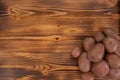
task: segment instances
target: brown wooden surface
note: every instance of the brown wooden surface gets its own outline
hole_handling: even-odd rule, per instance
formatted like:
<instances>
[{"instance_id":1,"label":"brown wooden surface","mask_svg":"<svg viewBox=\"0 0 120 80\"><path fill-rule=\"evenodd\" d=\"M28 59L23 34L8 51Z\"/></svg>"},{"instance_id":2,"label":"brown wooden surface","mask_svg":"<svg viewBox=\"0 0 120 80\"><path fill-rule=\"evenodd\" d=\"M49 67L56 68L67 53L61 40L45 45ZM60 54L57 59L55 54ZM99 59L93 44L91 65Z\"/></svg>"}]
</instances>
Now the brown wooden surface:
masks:
<instances>
[{"instance_id":1,"label":"brown wooden surface","mask_svg":"<svg viewBox=\"0 0 120 80\"><path fill-rule=\"evenodd\" d=\"M119 32L120 28L119 19L120 15L119 8L118 4L119 4L118 0L0 0L0 80L81 80L80 77L80 73L78 68L76 59L73 59L70 55L70 53L73 47L77 46L81 46L83 40L86 36L90 36L95 32L103 29L107 27L114 27L112 28ZM103 78L99 79L96 78L96 80L112 80L108 78Z\"/></svg>"}]
</instances>

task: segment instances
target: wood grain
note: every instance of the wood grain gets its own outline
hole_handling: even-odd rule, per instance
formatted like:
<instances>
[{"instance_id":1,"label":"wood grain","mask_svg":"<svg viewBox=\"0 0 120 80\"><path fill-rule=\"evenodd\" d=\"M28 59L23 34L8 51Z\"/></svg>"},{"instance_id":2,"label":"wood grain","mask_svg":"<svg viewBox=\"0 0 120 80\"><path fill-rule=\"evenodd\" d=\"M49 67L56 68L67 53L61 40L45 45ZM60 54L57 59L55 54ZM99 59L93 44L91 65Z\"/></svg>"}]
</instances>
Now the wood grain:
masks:
<instances>
[{"instance_id":1,"label":"wood grain","mask_svg":"<svg viewBox=\"0 0 120 80\"><path fill-rule=\"evenodd\" d=\"M80 76L80 72L77 64L77 60L72 58L70 55L70 53L75 46L82 46L83 39L88 36L92 36L96 31L99 31L109 27L114 29L120 36L120 14L119 5L120 1L118 0L75 0L77 1L71 0L0 0L0 80L81 80ZM96 78L96 80L111 80L111 79L107 77L105 78Z\"/></svg>"}]
</instances>

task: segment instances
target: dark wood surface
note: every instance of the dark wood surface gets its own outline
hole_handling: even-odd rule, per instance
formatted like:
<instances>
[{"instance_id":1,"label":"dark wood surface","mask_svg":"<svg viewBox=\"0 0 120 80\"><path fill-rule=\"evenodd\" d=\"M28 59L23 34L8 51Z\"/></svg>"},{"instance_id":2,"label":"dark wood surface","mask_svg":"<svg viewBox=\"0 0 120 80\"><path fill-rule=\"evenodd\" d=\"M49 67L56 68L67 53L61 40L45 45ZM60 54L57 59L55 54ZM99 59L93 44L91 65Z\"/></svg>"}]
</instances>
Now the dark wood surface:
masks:
<instances>
[{"instance_id":1,"label":"dark wood surface","mask_svg":"<svg viewBox=\"0 0 120 80\"><path fill-rule=\"evenodd\" d=\"M119 33L120 31L119 16L120 18L119 1L117 0L0 0L0 80L81 80L80 77L80 73L79 69L77 65L77 60L72 58L70 55L71 50L76 46L81 46L82 44L83 39L88 36L92 36L94 32L102 30L102 29L111 27ZM96 80L112 80L110 79L106 77L107 78L96 78Z\"/></svg>"}]
</instances>

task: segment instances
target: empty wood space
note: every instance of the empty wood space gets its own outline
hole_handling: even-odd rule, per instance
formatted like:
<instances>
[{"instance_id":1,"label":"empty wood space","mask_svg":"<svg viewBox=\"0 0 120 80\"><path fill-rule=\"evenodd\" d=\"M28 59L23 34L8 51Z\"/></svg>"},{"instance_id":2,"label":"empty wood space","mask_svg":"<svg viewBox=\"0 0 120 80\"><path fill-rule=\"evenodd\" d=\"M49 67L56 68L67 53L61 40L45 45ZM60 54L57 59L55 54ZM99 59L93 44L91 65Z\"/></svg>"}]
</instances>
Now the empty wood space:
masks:
<instances>
[{"instance_id":1,"label":"empty wood space","mask_svg":"<svg viewBox=\"0 0 120 80\"><path fill-rule=\"evenodd\" d=\"M75 46L81 46L82 42L85 37L90 36L97 31L99 31L109 27L114 29L115 30L120 34L120 22L119 24L120 18L120 10L119 6L120 0L0 0L0 80L81 80L80 77L80 73L79 69L77 65L77 60L72 58L70 55L70 53ZM96 78L96 80L112 80L107 77L105 78Z\"/></svg>"}]
</instances>

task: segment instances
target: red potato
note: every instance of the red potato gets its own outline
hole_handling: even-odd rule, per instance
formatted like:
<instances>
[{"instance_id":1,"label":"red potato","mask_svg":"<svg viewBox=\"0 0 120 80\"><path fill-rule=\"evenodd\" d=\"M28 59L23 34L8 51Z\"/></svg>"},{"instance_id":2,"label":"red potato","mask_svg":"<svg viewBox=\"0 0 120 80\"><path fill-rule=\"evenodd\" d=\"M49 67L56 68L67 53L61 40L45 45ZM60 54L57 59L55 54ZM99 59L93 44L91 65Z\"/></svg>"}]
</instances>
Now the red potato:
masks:
<instances>
[{"instance_id":1,"label":"red potato","mask_svg":"<svg viewBox=\"0 0 120 80\"><path fill-rule=\"evenodd\" d=\"M87 53L85 52L83 52L80 56L78 62L78 66L79 64L80 71L85 72L91 71L90 70L91 62L90 61L87 57Z\"/></svg>"},{"instance_id":2,"label":"red potato","mask_svg":"<svg viewBox=\"0 0 120 80\"><path fill-rule=\"evenodd\" d=\"M105 50L104 45L102 43L98 43L94 46L93 47L90 51L89 51L87 55L90 61L95 62L100 62L103 58Z\"/></svg>"},{"instance_id":3,"label":"red potato","mask_svg":"<svg viewBox=\"0 0 120 80\"><path fill-rule=\"evenodd\" d=\"M111 53L113 54L108 54L106 57L106 59L108 63L110 66L110 67L115 68L119 68L120 66L120 57L116 54Z\"/></svg>"},{"instance_id":4,"label":"red potato","mask_svg":"<svg viewBox=\"0 0 120 80\"><path fill-rule=\"evenodd\" d=\"M118 45L116 50L115 52L119 57L120 55L120 42L118 40Z\"/></svg>"},{"instance_id":5,"label":"red potato","mask_svg":"<svg viewBox=\"0 0 120 80\"><path fill-rule=\"evenodd\" d=\"M100 42L103 41L104 37L105 39L105 35L101 32L96 32L94 36L94 37L96 41L96 42Z\"/></svg>"},{"instance_id":6,"label":"red potato","mask_svg":"<svg viewBox=\"0 0 120 80\"><path fill-rule=\"evenodd\" d=\"M116 51L117 49L118 44L116 39L111 37L106 37L103 41L104 44L107 51L107 52L112 53Z\"/></svg>"},{"instance_id":7,"label":"red potato","mask_svg":"<svg viewBox=\"0 0 120 80\"><path fill-rule=\"evenodd\" d=\"M109 73L109 77L116 80L119 79L120 79L120 68L111 68Z\"/></svg>"},{"instance_id":8,"label":"red potato","mask_svg":"<svg viewBox=\"0 0 120 80\"><path fill-rule=\"evenodd\" d=\"M86 73L81 73L81 79L84 80L94 80L95 77L94 74L90 73L92 72L88 72Z\"/></svg>"},{"instance_id":9,"label":"red potato","mask_svg":"<svg viewBox=\"0 0 120 80\"><path fill-rule=\"evenodd\" d=\"M108 29L104 29L103 31L105 35L116 38L117 39L119 39L119 37L117 33L117 31L116 33L113 29L109 28Z\"/></svg>"},{"instance_id":10,"label":"red potato","mask_svg":"<svg viewBox=\"0 0 120 80\"><path fill-rule=\"evenodd\" d=\"M94 38L90 37L86 38L85 38L83 42L83 45L86 52L87 50L87 52L95 45L95 41Z\"/></svg>"},{"instance_id":11,"label":"red potato","mask_svg":"<svg viewBox=\"0 0 120 80\"><path fill-rule=\"evenodd\" d=\"M100 78L105 77L109 74L110 77L113 78L120 79L120 41L118 40L118 36L116 32L115 32L111 29L108 29L104 30L104 35L102 32L98 32L94 35L94 39L93 37L88 37L84 39L83 43L83 47L85 51L85 52L82 51L84 50L78 47L74 48L72 53L71 54L74 58L78 58L79 57L78 61L78 65L81 72L84 72L82 73L81 74L81 79L84 80L94 80L95 77ZM105 54L105 50L106 50L108 54ZM105 58L105 60L102 59Z\"/></svg>"},{"instance_id":12,"label":"red potato","mask_svg":"<svg viewBox=\"0 0 120 80\"><path fill-rule=\"evenodd\" d=\"M79 57L82 51L82 49L78 47L75 47L71 53L72 57L77 58Z\"/></svg>"},{"instance_id":13,"label":"red potato","mask_svg":"<svg viewBox=\"0 0 120 80\"><path fill-rule=\"evenodd\" d=\"M108 64L105 60L101 60L103 61L97 63L93 63L92 68L91 66L91 70L96 77L105 77L109 72L109 68Z\"/></svg>"}]
</instances>

